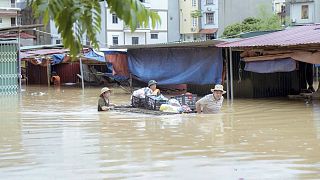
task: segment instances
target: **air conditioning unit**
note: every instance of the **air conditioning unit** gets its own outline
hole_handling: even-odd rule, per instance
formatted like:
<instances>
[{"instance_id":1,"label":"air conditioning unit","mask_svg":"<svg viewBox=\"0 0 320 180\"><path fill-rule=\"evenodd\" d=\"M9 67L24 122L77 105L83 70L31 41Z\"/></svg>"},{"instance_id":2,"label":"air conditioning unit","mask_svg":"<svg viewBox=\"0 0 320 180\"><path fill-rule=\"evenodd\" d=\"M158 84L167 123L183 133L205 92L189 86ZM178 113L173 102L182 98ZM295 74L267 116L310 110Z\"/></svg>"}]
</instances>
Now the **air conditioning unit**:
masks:
<instances>
[{"instance_id":1,"label":"air conditioning unit","mask_svg":"<svg viewBox=\"0 0 320 180\"><path fill-rule=\"evenodd\" d=\"M191 30L191 32L195 32L196 31L196 27L192 27Z\"/></svg>"},{"instance_id":2,"label":"air conditioning unit","mask_svg":"<svg viewBox=\"0 0 320 180\"><path fill-rule=\"evenodd\" d=\"M207 11L211 11L213 10L209 7L208 6Z\"/></svg>"}]
</instances>

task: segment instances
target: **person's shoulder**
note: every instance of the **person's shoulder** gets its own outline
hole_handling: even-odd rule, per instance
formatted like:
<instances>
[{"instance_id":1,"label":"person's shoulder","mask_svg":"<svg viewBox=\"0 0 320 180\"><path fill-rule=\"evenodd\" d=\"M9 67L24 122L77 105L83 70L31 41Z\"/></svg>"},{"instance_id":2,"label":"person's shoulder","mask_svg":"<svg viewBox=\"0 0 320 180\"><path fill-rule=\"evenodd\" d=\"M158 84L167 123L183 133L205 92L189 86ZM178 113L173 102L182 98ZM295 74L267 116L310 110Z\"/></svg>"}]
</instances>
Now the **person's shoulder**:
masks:
<instances>
[{"instance_id":1,"label":"person's shoulder","mask_svg":"<svg viewBox=\"0 0 320 180\"><path fill-rule=\"evenodd\" d=\"M213 94L209 94L204 97L206 98L213 98Z\"/></svg>"}]
</instances>

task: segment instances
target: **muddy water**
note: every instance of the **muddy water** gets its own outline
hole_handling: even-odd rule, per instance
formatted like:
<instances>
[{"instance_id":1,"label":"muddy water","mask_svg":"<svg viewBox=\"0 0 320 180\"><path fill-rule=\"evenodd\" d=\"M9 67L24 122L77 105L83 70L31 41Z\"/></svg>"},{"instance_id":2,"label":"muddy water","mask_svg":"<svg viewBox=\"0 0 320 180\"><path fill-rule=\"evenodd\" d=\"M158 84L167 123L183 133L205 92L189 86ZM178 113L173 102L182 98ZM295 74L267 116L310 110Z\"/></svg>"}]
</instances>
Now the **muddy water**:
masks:
<instances>
[{"instance_id":1,"label":"muddy water","mask_svg":"<svg viewBox=\"0 0 320 180\"><path fill-rule=\"evenodd\" d=\"M211 115L184 115L158 116L112 112L106 112L98 113L96 109L97 96L99 89L88 89L83 93L80 89L63 88L59 90L45 87L30 87L20 96L12 96L0 97L1 126L0 131L0 179L121 179L125 178L134 179L320 179L320 102L291 101L283 100L235 100L232 106L225 102L221 114ZM126 104L130 97L119 89L114 92L112 101L118 104Z\"/></svg>"}]
</instances>

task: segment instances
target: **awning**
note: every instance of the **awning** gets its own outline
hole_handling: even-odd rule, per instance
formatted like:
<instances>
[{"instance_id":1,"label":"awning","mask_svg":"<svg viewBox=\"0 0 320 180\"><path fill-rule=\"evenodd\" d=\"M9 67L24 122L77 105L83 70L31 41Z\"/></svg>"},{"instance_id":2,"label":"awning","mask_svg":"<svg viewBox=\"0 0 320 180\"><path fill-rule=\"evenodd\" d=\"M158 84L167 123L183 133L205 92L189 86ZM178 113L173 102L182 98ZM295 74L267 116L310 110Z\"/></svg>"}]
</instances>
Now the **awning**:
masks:
<instances>
[{"instance_id":1,"label":"awning","mask_svg":"<svg viewBox=\"0 0 320 180\"><path fill-rule=\"evenodd\" d=\"M214 29L201 29L199 33L202 34L213 34L217 32L219 30L216 28L212 28Z\"/></svg>"}]
</instances>

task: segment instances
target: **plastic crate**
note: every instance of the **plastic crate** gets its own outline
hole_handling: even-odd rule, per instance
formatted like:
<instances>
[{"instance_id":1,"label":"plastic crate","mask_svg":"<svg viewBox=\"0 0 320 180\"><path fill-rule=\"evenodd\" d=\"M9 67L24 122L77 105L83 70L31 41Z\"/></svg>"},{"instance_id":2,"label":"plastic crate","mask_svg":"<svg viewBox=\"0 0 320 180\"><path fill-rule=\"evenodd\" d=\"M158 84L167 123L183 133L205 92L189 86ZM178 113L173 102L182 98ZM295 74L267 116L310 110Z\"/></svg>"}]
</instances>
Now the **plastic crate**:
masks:
<instances>
[{"instance_id":1,"label":"plastic crate","mask_svg":"<svg viewBox=\"0 0 320 180\"><path fill-rule=\"evenodd\" d=\"M175 96L175 99L177 99L181 105L187 105L191 108L190 109L194 110L196 107L197 95L195 94L191 94L189 95L183 95Z\"/></svg>"},{"instance_id":2,"label":"plastic crate","mask_svg":"<svg viewBox=\"0 0 320 180\"><path fill-rule=\"evenodd\" d=\"M145 103L147 109L151 110L155 110L157 111L159 110L161 105L163 104L167 104L169 102L166 100L157 100L155 96L146 96L146 102L145 100L146 105Z\"/></svg>"},{"instance_id":3,"label":"plastic crate","mask_svg":"<svg viewBox=\"0 0 320 180\"><path fill-rule=\"evenodd\" d=\"M134 96L132 96L131 103L132 106L136 108L145 108L145 98L141 98Z\"/></svg>"}]
</instances>

